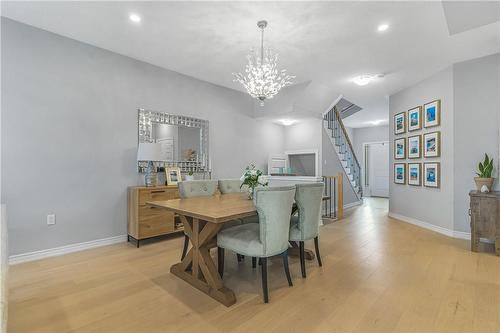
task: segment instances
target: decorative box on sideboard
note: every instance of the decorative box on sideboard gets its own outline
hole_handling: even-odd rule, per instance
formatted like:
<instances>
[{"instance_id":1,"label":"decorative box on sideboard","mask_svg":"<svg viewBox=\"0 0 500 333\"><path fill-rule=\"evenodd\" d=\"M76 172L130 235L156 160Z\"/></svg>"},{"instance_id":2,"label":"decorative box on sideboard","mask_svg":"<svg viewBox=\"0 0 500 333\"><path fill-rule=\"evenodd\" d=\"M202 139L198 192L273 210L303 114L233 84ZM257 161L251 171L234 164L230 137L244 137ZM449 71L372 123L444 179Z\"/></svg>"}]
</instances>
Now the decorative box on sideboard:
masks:
<instances>
[{"instance_id":1,"label":"decorative box on sideboard","mask_svg":"<svg viewBox=\"0 0 500 333\"><path fill-rule=\"evenodd\" d=\"M158 186L152 187L136 186L128 187L128 241L132 238L136 241L138 248L141 240L182 231L183 229L182 224L179 224L174 213L163 209L147 205L145 202L159 200L167 200L179 198L177 186Z\"/></svg>"},{"instance_id":2,"label":"decorative box on sideboard","mask_svg":"<svg viewBox=\"0 0 500 333\"><path fill-rule=\"evenodd\" d=\"M500 257L500 192L481 193L480 191L470 191L469 196L470 194L471 238L471 249L474 253L479 251L479 246L480 238L490 239L495 241L495 245L496 255Z\"/></svg>"}]
</instances>

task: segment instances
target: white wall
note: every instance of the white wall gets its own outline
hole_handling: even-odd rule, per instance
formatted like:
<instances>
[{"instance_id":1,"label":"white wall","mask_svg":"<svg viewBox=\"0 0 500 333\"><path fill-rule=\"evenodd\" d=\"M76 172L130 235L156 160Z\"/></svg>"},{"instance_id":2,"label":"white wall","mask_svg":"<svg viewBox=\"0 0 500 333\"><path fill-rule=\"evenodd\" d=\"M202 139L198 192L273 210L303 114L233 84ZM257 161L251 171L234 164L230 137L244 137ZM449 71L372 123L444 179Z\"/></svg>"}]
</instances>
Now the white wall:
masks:
<instances>
[{"instance_id":1,"label":"white wall","mask_svg":"<svg viewBox=\"0 0 500 333\"><path fill-rule=\"evenodd\" d=\"M390 110L390 171L390 190L389 211L393 213L428 223L433 225L451 230L453 229L453 169L454 165L453 152L453 143L454 137L453 126L453 111L454 107L453 94L453 71L451 66L429 78L411 87L390 96L389 106ZM424 162L439 161L441 165L441 188L432 188L393 184L393 165L395 161L393 151L393 142L395 138L408 137L408 133L395 136L393 126L393 115L437 99L441 99L441 126L412 132L413 135L436 131L441 131L441 158L422 158L418 160L398 160L398 162Z\"/></svg>"},{"instance_id":2,"label":"white wall","mask_svg":"<svg viewBox=\"0 0 500 333\"><path fill-rule=\"evenodd\" d=\"M137 107L197 117L210 120L210 152L214 178L239 177L246 164L254 162L259 168L266 170L268 154L284 151L284 129L280 126L253 119L253 101L245 94L195 79L7 19L2 18L2 138L2 200L7 203L10 255L23 253L103 238L126 234L126 186L141 184L142 178L136 172L137 122ZM48 213L56 213L57 224L49 227L45 224Z\"/></svg>"},{"instance_id":3,"label":"white wall","mask_svg":"<svg viewBox=\"0 0 500 333\"><path fill-rule=\"evenodd\" d=\"M456 231L470 232L468 212L469 206L469 198L468 194L471 189L475 189L474 177L478 162L484 158L484 152L495 159L495 176L498 177L499 145L500 99L500 54L490 56L458 63L453 66L454 76L455 124L454 161L454 176L455 180L454 209L455 220L454 225ZM497 180L495 189L500 190L500 185Z\"/></svg>"},{"instance_id":4,"label":"white wall","mask_svg":"<svg viewBox=\"0 0 500 333\"><path fill-rule=\"evenodd\" d=\"M350 135L351 141L353 145L354 152L360 163L362 170L362 184L364 184L364 169L365 165L364 156L364 143L389 141L389 125L384 125L386 126L382 126L359 128L352 128L350 131Z\"/></svg>"}]
</instances>

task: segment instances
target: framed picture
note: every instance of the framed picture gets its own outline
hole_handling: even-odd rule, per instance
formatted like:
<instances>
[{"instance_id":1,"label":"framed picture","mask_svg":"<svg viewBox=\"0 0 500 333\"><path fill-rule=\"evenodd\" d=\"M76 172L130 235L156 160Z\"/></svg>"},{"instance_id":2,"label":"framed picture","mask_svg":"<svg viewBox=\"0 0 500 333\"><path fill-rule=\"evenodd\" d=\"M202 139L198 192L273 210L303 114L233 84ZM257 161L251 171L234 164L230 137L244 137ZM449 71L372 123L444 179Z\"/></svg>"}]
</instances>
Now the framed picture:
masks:
<instances>
[{"instance_id":1,"label":"framed picture","mask_svg":"<svg viewBox=\"0 0 500 333\"><path fill-rule=\"evenodd\" d=\"M405 138L401 138L399 139L395 139L394 142L394 159L405 159L406 157L406 144Z\"/></svg>"},{"instance_id":2,"label":"framed picture","mask_svg":"<svg viewBox=\"0 0 500 333\"><path fill-rule=\"evenodd\" d=\"M439 188L440 186L440 163L438 162L434 162L430 163L424 163L424 186L429 187Z\"/></svg>"},{"instance_id":3,"label":"framed picture","mask_svg":"<svg viewBox=\"0 0 500 333\"><path fill-rule=\"evenodd\" d=\"M405 184L406 182L406 163L395 163L394 166L394 183L397 184Z\"/></svg>"},{"instance_id":4,"label":"framed picture","mask_svg":"<svg viewBox=\"0 0 500 333\"><path fill-rule=\"evenodd\" d=\"M422 112L422 108L423 107L419 106L408 111L408 131L412 131L419 130L422 128L421 117Z\"/></svg>"},{"instance_id":5,"label":"framed picture","mask_svg":"<svg viewBox=\"0 0 500 333\"><path fill-rule=\"evenodd\" d=\"M408 137L408 158L410 159L414 159L421 158L421 135L418 135L414 136Z\"/></svg>"},{"instance_id":6,"label":"framed picture","mask_svg":"<svg viewBox=\"0 0 500 333\"><path fill-rule=\"evenodd\" d=\"M428 127L439 126L440 124L441 103L440 100L437 100L424 104L424 127Z\"/></svg>"},{"instance_id":7,"label":"framed picture","mask_svg":"<svg viewBox=\"0 0 500 333\"><path fill-rule=\"evenodd\" d=\"M170 167L165 169L166 175L167 185L175 185L182 180L181 176L181 172L180 168L176 167Z\"/></svg>"},{"instance_id":8,"label":"framed picture","mask_svg":"<svg viewBox=\"0 0 500 333\"><path fill-rule=\"evenodd\" d=\"M408 163L408 185L419 186L421 186L421 163Z\"/></svg>"},{"instance_id":9,"label":"framed picture","mask_svg":"<svg viewBox=\"0 0 500 333\"><path fill-rule=\"evenodd\" d=\"M437 132L433 132L424 134L424 157L439 157L440 155L440 133L438 130Z\"/></svg>"},{"instance_id":10,"label":"framed picture","mask_svg":"<svg viewBox=\"0 0 500 333\"><path fill-rule=\"evenodd\" d=\"M394 116L394 133L397 134L401 134L406 132L406 112L402 112L397 114Z\"/></svg>"}]
</instances>

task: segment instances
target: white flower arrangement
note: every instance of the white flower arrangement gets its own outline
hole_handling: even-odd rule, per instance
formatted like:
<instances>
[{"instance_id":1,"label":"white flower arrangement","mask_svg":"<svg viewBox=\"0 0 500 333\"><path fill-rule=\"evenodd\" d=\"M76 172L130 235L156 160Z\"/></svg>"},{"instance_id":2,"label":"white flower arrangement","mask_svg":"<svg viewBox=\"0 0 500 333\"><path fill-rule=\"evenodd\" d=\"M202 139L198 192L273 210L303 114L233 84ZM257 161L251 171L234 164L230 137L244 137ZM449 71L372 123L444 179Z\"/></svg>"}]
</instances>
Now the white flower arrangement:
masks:
<instances>
[{"instance_id":1,"label":"white flower arrangement","mask_svg":"<svg viewBox=\"0 0 500 333\"><path fill-rule=\"evenodd\" d=\"M268 181L267 177L263 175L262 171L256 168L254 164L250 164L252 165L247 166L244 173L240 179L242 183L240 187L246 186L248 187L249 197L250 199L253 198L253 194L254 190L257 186L268 186Z\"/></svg>"}]
</instances>

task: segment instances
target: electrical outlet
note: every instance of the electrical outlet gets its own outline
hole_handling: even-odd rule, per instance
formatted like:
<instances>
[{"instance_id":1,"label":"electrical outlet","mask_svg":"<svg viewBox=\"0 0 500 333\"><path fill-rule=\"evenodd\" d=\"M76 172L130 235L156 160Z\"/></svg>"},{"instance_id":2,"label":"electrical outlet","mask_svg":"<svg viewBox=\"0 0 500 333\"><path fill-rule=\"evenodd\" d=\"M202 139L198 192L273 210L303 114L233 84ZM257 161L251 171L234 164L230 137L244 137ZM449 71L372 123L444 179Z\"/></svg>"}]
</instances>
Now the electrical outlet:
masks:
<instances>
[{"instance_id":1,"label":"electrical outlet","mask_svg":"<svg viewBox=\"0 0 500 333\"><path fill-rule=\"evenodd\" d=\"M47 225L55 225L56 223L56 218L55 214L50 214L48 215L47 216Z\"/></svg>"}]
</instances>

